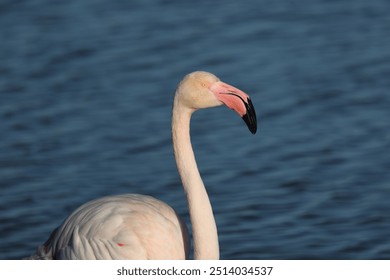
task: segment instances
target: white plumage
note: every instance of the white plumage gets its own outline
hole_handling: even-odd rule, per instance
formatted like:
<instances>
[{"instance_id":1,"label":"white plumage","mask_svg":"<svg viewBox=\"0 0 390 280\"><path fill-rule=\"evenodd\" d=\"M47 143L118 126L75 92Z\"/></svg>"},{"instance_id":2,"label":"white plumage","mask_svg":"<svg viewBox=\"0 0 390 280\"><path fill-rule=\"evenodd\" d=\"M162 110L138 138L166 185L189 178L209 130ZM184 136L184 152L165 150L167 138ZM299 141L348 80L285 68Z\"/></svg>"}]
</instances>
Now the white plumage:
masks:
<instances>
[{"instance_id":1,"label":"white plumage","mask_svg":"<svg viewBox=\"0 0 390 280\"><path fill-rule=\"evenodd\" d=\"M40 253L35 258L52 259L171 259L184 259L188 257L188 237L185 225L170 206L150 196L131 194L110 196L97 199L84 204L72 213L59 228L54 231L49 239L40 249Z\"/></svg>"}]
</instances>

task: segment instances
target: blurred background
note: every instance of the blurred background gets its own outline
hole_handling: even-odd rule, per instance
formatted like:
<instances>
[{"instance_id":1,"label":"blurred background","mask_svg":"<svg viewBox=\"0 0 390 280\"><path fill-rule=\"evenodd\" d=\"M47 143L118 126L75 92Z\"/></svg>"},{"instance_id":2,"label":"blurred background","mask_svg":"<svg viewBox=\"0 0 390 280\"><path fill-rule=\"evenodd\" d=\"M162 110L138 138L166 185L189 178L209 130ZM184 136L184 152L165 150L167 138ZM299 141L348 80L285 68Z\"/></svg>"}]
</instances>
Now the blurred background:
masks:
<instances>
[{"instance_id":1,"label":"blurred background","mask_svg":"<svg viewBox=\"0 0 390 280\"><path fill-rule=\"evenodd\" d=\"M46 0L26 1L0 0L0 259L18 259L30 255L75 208L92 199L106 195L124 193L139 193L152 195L170 204L189 222L187 208L172 153L170 120L173 94L178 83L184 75L195 70L209 71L249 94L257 111L259 126L258 132L254 137L237 115L224 107L195 113L192 123L192 139L199 166L213 206L219 232L222 259L390 259L390 253L390 46L390 2L385 0L328 0L274 1L268 0L226 1L133 0L129 1L77 0L60 1Z\"/></svg>"}]
</instances>

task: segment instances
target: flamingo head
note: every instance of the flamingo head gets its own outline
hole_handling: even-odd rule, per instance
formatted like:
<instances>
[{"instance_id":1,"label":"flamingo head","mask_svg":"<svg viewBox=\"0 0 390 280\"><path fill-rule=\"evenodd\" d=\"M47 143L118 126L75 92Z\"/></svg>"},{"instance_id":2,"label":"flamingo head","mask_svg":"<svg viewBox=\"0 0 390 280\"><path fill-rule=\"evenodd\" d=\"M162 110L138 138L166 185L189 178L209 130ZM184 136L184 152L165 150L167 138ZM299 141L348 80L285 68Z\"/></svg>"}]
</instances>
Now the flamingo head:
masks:
<instances>
[{"instance_id":1,"label":"flamingo head","mask_svg":"<svg viewBox=\"0 0 390 280\"><path fill-rule=\"evenodd\" d=\"M237 112L247 125L250 131L255 134L257 130L257 122L255 110L249 96L241 90L221 81L218 77L210 73L201 71L196 71L185 76L183 80L180 83L177 90L176 97L182 104L194 110L224 105Z\"/></svg>"}]
</instances>

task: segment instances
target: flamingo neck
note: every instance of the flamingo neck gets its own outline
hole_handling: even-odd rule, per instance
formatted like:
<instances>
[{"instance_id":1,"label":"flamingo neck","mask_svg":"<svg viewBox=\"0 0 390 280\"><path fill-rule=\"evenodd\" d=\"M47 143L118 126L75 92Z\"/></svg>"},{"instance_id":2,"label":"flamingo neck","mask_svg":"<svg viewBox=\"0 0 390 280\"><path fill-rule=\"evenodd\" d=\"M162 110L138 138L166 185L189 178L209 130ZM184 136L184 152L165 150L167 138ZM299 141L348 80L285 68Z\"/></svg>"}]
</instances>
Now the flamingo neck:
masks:
<instances>
[{"instance_id":1,"label":"flamingo neck","mask_svg":"<svg viewBox=\"0 0 390 280\"><path fill-rule=\"evenodd\" d=\"M172 131L173 145L177 168L181 178L185 194L187 198L192 228L192 232L194 248L194 259L219 259L219 249L217 229L212 209L209 198L199 172L192 147L190 137L190 122L191 116L194 110L182 105L175 99L174 103L172 121Z\"/></svg>"}]
</instances>

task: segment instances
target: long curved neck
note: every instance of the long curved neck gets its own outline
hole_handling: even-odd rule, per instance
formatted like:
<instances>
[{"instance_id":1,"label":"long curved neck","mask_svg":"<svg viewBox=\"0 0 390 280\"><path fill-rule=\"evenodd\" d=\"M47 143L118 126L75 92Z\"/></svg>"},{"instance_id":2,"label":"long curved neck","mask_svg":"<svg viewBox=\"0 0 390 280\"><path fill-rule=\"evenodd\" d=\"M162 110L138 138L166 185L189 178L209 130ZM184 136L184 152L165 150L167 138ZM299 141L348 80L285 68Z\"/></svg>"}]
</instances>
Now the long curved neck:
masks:
<instances>
[{"instance_id":1,"label":"long curved neck","mask_svg":"<svg viewBox=\"0 0 390 280\"><path fill-rule=\"evenodd\" d=\"M190 121L193 110L182 105L175 99L174 103L172 121L172 133L174 152L177 166L182 182L187 199L192 227L192 232L194 243L194 259L219 259L219 249L217 229L212 209L209 198L199 172L196 162L190 139Z\"/></svg>"}]
</instances>

